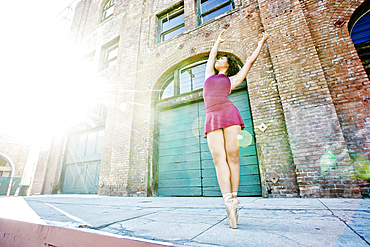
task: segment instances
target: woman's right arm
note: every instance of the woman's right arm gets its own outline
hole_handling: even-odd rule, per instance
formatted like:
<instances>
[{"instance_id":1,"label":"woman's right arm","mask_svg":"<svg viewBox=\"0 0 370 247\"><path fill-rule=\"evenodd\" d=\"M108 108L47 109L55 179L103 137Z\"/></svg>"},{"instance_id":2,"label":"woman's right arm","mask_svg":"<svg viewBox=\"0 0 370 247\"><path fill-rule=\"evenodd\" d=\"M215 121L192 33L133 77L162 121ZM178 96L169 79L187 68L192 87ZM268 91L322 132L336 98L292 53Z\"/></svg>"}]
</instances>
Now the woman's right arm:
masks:
<instances>
[{"instance_id":1,"label":"woman's right arm","mask_svg":"<svg viewBox=\"0 0 370 247\"><path fill-rule=\"evenodd\" d=\"M219 35L214 45L211 50L206 66L205 75L205 80L206 80L211 76L215 74L214 66L218 50L219 44L223 42L225 40L221 38L222 34L227 30L223 30Z\"/></svg>"}]
</instances>

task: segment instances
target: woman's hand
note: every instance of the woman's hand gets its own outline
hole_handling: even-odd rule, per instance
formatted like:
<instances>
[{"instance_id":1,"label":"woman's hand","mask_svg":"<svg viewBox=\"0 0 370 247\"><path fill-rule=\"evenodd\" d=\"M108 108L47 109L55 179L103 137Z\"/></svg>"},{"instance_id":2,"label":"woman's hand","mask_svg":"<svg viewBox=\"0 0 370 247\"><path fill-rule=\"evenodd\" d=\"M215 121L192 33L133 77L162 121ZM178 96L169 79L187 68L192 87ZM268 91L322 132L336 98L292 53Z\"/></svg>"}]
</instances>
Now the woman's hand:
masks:
<instances>
[{"instance_id":1,"label":"woman's hand","mask_svg":"<svg viewBox=\"0 0 370 247\"><path fill-rule=\"evenodd\" d=\"M259 41L257 46L255 50L238 73L235 76L231 77L231 84L232 82L231 88L233 89L239 85L246 77L252 65L256 60L266 40L268 39L269 35L267 32L263 32L262 35L262 39Z\"/></svg>"},{"instance_id":2,"label":"woman's hand","mask_svg":"<svg viewBox=\"0 0 370 247\"><path fill-rule=\"evenodd\" d=\"M225 41L225 38L222 38L222 34L227 30L223 30L219 35L217 39L217 41L219 41L221 43Z\"/></svg>"},{"instance_id":3,"label":"woman's hand","mask_svg":"<svg viewBox=\"0 0 370 247\"><path fill-rule=\"evenodd\" d=\"M263 32L262 34L262 38L260 42L263 44L264 44L269 37L269 34L267 32Z\"/></svg>"}]
</instances>

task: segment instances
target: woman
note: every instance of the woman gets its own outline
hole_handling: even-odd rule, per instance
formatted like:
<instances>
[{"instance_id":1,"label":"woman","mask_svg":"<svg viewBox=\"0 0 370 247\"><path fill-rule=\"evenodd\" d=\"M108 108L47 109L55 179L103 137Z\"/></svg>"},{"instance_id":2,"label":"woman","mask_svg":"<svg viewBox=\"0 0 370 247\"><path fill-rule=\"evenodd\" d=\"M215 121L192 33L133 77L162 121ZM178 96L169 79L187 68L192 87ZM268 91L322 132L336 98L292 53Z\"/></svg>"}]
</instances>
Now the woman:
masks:
<instances>
[{"instance_id":1,"label":"woman","mask_svg":"<svg viewBox=\"0 0 370 247\"><path fill-rule=\"evenodd\" d=\"M252 65L257 58L263 45L269 36L266 32L263 36L256 49L240 70L234 57L228 55L222 56L215 62L219 45L225 40L221 36L227 30L223 30L219 35L211 51L206 65L205 80L203 91L203 95L206 108L205 132L204 137L207 138L208 145L214 162L219 186L225 202L226 209L231 228L237 228L237 223L238 217L237 206L239 202L237 198L237 194L239 185L240 169L239 162L239 147L237 138L244 126L240 113L228 98L228 94L242 82L247 75Z\"/></svg>"}]
</instances>

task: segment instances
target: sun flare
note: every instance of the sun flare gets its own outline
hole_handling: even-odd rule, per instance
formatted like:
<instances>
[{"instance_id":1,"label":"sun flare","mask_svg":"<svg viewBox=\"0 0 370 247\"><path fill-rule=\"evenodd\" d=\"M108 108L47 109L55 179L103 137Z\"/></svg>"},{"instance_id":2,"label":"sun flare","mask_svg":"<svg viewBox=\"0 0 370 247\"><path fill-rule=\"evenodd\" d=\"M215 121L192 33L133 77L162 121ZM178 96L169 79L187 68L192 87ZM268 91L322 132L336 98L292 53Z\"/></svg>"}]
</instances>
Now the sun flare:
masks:
<instances>
[{"instance_id":1,"label":"sun flare","mask_svg":"<svg viewBox=\"0 0 370 247\"><path fill-rule=\"evenodd\" d=\"M2 73L0 88L2 94L0 98L0 109L2 113L2 121L0 121L0 133L5 134L30 138L41 138L56 131L61 131L82 118L85 114L88 106L101 101L103 89L101 79L87 69L80 52L68 39L65 30L61 30L56 20L56 15L73 0L71 0L58 7L52 6L46 0L44 5L37 5L33 3L20 1L27 7L23 14L25 18L21 21L15 22L9 28L9 33L16 37L16 41L5 45L9 48L2 53L6 58L5 73ZM22 35L17 34L14 30L23 29ZM44 15L34 14L33 8ZM52 7L56 8L54 12L50 13ZM44 6L43 10L40 6Z\"/></svg>"}]
</instances>

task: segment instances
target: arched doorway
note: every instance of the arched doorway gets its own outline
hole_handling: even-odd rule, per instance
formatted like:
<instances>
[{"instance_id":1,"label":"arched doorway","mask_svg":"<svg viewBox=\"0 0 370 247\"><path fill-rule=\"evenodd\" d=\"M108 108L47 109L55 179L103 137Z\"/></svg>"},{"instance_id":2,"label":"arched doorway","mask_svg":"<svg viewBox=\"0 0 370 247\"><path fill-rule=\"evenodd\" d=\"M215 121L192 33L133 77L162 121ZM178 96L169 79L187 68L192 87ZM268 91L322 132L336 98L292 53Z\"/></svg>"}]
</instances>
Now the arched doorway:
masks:
<instances>
[{"instance_id":1,"label":"arched doorway","mask_svg":"<svg viewBox=\"0 0 370 247\"><path fill-rule=\"evenodd\" d=\"M363 4L359 6L353 14L349 22L349 30L351 37L368 76L370 77L370 0L366 0Z\"/></svg>"},{"instance_id":2,"label":"arched doorway","mask_svg":"<svg viewBox=\"0 0 370 247\"><path fill-rule=\"evenodd\" d=\"M205 108L203 100L203 87L206 58L178 65L164 81L160 87L160 91L156 105L157 110L157 131L156 139L157 143L155 164L157 164L155 173L158 189L158 195L169 196L221 196L211 155L208 148L207 141L203 136L204 130ZM246 126L242 133L240 153L241 174L239 192L239 196L261 196L261 188L253 127L246 81L233 91L229 97L239 110Z\"/></svg>"},{"instance_id":3,"label":"arched doorway","mask_svg":"<svg viewBox=\"0 0 370 247\"><path fill-rule=\"evenodd\" d=\"M12 161L7 155L3 154L0 153L0 195L6 195L10 184L10 194L13 195L18 187L21 180L21 178L15 178L13 177L15 172L15 167Z\"/></svg>"},{"instance_id":4,"label":"arched doorway","mask_svg":"<svg viewBox=\"0 0 370 247\"><path fill-rule=\"evenodd\" d=\"M0 177L11 177L14 172L14 169L12 169L12 165L8 158L7 158L2 155L0 155Z\"/></svg>"}]
</instances>

